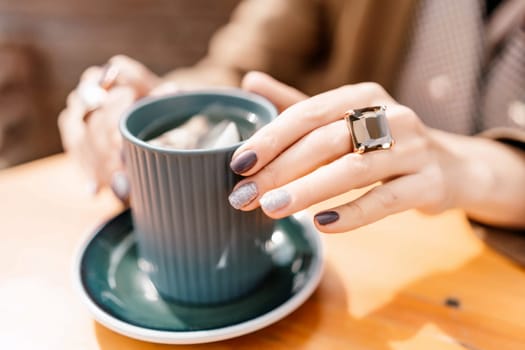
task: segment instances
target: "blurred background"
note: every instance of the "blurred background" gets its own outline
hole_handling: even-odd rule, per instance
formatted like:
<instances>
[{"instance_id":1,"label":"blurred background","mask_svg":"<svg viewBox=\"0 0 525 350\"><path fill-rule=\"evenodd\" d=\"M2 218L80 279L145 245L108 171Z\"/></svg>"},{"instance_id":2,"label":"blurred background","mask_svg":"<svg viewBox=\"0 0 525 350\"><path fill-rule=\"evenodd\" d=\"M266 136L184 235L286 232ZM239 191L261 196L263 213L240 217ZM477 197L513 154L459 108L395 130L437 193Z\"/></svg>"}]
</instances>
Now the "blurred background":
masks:
<instances>
[{"instance_id":1,"label":"blurred background","mask_svg":"<svg viewBox=\"0 0 525 350\"><path fill-rule=\"evenodd\" d=\"M112 55L125 54L144 63L157 74L162 74L177 67L191 65L204 55L208 41L215 30L227 22L232 11L239 0L108 0L0 0L0 169L59 152L61 147L57 126L58 113L64 108L67 95L75 87L82 72L89 66L104 64Z\"/></svg>"}]
</instances>

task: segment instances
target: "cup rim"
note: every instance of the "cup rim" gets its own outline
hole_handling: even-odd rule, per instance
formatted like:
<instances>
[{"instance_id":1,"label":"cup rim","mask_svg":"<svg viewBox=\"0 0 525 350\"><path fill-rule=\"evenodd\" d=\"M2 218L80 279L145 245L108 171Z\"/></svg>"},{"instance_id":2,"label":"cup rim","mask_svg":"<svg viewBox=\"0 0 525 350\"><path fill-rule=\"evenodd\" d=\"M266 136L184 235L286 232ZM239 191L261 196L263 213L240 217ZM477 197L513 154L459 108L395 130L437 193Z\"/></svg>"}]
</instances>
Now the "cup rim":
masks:
<instances>
[{"instance_id":1,"label":"cup rim","mask_svg":"<svg viewBox=\"0 0 525 350\"><path fill-rule=\"evenodd\" d=\"M231 96L254 102L263 106L271 112L271 120L275 119L278 113L277 108L269 100L262 96L239 88L232 88L227 87L221 88L202 89L169 94L161 96L148 96L141 99L125 110L119 122L119 127L121 135L130 142L144 149L155 152L166 154L190 155L203 154L214 154L219 152L232 151L236 149L246 141L244 140L228 146L217 148L195 149L184 149L166 148L154 145L142 140L131 133L126 126L127 121L132 114L139 109L150 104L176 97L195 96L204 95Z\"/></svg>"}]
</instances>

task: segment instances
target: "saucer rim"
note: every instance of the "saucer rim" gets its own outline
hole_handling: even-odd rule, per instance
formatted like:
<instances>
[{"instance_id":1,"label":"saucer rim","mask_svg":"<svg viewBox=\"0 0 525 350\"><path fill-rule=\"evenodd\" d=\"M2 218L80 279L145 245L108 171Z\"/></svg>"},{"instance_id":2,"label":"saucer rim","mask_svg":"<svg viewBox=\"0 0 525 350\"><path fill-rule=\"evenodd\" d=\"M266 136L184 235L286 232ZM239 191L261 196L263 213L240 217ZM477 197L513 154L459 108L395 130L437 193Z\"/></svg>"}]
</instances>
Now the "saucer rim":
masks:
<instances>
[{"instance_id":1,"label":"saucer rim","mask_svg":"<svg viewBox=\"0 0 525 350\"><path fill-rule=\"evenodd\" d=\"M324 269L324 248L318 231L306 211L302 211L292 216L303 226L308 241L312 243L314 253L312 261L310 278L302 288L293 296L266 313L233 325L204 330L190 331L179 331L157 330L131 324L115 317L98 306L89 295L82 281L81 274L82 259L89 244L109 222L124 213L128 209L112 216L85 235L75 252L72 270L74 289L95 320L104 326L115 332L138 340L162 344L197 344L214 342L233 338L255 332L281 320L299 308L313 293L320 283Z\"/></svg>"}]
</instances>

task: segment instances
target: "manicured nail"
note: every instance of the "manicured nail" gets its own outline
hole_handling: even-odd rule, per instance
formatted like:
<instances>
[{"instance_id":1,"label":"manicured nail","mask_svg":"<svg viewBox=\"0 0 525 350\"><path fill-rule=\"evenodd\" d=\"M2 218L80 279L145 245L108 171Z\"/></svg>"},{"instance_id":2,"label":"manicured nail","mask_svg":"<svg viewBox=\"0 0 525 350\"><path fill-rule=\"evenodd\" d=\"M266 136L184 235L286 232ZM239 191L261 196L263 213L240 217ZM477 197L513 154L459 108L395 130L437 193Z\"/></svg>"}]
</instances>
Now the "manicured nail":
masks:
<instances>
[{"instance_id":1,"label":"manicured nail","mask_svg":"<svg viewBox=\"0 0 525 350\"><path fill-rule=\"evenodd\" d=\"M281 189L268 192L261 197L260 202L261 206L265 211L272 212L285 207L291 202L291 197L289 193L284 190Z\"/></svg>"},{"instance_id":2,"label":"manicured nail","mask_svg":"<svg viewBox=\"0 0 525 350\"><path fill-rule=\"evenodd\" d=\"M238 174L241 174L249 170L256 164L257 160L257 156L255 152L251 150L245 151L240 154L230 163L230 167L232 171Z\"/></svg>"},{"instance_id":3,"label":"manicured nail","mask_svg":"<svg viewBox=\"0 0 525 350\"><path fill-rule=\"evenodd\" d=\"M111 187L114 193L120 200L125 201L128 199L130 190L130 186L129 181L125 173L123 172L117 172L113 174L111 183Z\"/></svg>"},{"instance_id":4,"label":"manicured nail","mask_svg":"<svg viewBox=\"0 0 525 350\"><path fill-rule=\"evenodd\" d=\"M326 225L334 222L338 220L339 219L339 215L337 212L333 211L324 211L326 212L322 212L315 215L315 220L321 225Z\"/></svg>"},{"instance_id":5,"label":"manicured nail","mask_svg":"<svg viewBox=\"0 0 525 350\"><path fill-rule=\"evenodd\" d=\"M258 190L256 184L253 182L249 182L242 185L236 189L229 195L228 199L232 207L236 209L239 209L247 205L255 199L258 195Z\"/></svg>"}]
</instances>

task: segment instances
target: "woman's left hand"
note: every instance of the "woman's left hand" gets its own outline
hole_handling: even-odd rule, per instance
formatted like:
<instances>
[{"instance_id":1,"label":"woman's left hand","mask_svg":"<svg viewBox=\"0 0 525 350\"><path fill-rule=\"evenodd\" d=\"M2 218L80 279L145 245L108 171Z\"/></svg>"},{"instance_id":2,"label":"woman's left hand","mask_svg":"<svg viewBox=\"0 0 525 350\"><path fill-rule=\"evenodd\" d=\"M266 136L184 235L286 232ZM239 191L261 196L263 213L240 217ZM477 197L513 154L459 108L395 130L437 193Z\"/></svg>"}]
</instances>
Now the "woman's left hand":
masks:
<instances>
[{"instance_id":1,"label":"woman's left hand","mask_svg":"<svg viewBox=\"0 0 525 350\"><path fill-rule=\"evenodd\" d=\"M474 215L484 217L485 211L498 212L498 208L486 208L484 205L499 176L487 163L487 157L494 157L497 164L500 158L505 164L524 159L522 154L509 153L507 147L490 140L449 134L426 127L412 110L399 104L377 83L364 83L345 86L310 98L264 74L254 72L245 76L244 87L269 98L283 111L278 118L261 129L234 153L231 165L233 171L247 177L236 186L229 199L231 204L239 210L252 210L260 205L266 214L273 218L281 218L348 191L382 182L361 197L349 203L317 214L314 219L318 229L325 232L342 232L373 222L391 214L414 208L431 213L439 212L452 207L470 208ZM391 149L362 153L354 153L350 134L342 115L350 109L386 105L386 115L395 144ZM522 225L511 220L509 226Z\"/></svg>"}]
</instances>

